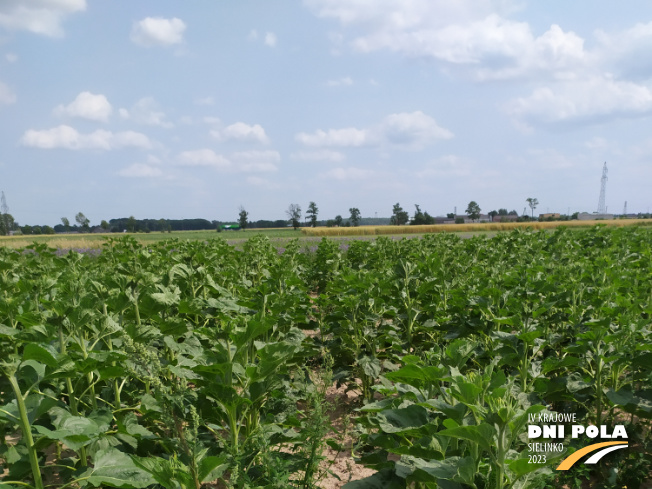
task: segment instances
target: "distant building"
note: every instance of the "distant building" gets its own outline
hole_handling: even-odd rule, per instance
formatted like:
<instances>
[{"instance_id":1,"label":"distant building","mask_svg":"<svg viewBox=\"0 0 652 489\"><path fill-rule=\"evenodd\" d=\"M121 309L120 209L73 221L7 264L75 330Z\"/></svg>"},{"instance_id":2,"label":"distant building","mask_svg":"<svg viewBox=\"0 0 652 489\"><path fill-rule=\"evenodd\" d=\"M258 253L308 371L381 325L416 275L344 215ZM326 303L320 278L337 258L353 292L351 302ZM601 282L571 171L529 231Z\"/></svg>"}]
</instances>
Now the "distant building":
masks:
<instances>
[{"instance_id":1,"label":"distant building","mask_svg":"<svg viewBox=\"0 0 652 489\"><path fill-rule=\"evenodd\" d=\"M493 222L515 222L517 221L519 216L515 215L497 215L492 218Z\"/></svg>"},{"instance_id":2,"label":"distant building","mask_svg":"<svg viewBox=\"0 0 652 489\"><path fill-rule=\"evenodd\" d=\"M598 214L597 212L593 213L588 213L584 212L578 214L578 220L609 220L614 219L614 215L612 214L602 213L604 214Z\"/></svg>"},{"instance_id":3,"label":"distant building","mask_svg":"<svg viewBox=\"0 0 652 489\"><path fill-rule=\"evenodd\" d=\"M539 219L545 220L546 219L558 219L561 217L559 213L545 213L539 215Z\"/></svg>"}]
</instances>

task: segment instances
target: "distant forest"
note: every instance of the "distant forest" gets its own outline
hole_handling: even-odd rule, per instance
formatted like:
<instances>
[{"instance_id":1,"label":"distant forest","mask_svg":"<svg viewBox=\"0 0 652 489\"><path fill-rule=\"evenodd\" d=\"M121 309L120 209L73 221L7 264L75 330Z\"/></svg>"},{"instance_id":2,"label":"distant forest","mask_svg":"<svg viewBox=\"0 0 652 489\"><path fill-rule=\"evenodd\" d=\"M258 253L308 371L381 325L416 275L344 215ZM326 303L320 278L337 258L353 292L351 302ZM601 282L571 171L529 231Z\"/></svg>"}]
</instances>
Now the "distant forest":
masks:
<instances>
[{"instance_id":1,"label":"distant forest","mask_svg":"<svg viewBox=\"0 0 652 489\"><path fill-rule=\"evenodd\" d=\"M206 219L182 219L178 220L170 219L145 219L120 218L108 220L108 226L91 226L92 230L100 232L153 232L205 230L215 230L219 226L226 224L237 224L237 221L210 221ZM289 224L287 220L277 220L275 221L263 220L248 223L249 228L264 228L285 227ZM53 228L56 233L75 232L83 232L82 227L75 225L70 225L68 231L63 224L58 224Z\"/></svg>"}]
</instances>

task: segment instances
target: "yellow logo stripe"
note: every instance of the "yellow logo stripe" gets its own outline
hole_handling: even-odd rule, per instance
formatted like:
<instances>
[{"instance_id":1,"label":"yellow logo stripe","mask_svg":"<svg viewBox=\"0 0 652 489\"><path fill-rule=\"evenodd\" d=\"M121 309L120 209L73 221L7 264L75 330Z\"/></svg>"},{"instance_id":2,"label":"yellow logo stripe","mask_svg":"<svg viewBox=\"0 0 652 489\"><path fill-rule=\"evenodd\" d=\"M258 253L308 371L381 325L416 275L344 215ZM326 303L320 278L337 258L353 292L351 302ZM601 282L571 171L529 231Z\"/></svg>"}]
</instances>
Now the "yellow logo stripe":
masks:
<instances>
[{"instance_id":1,"label":"yellow logo stripe","mask_svg":"<svg viewBox=\"0 0 652 489\"><path fill-rule=\"evenodd\" d=\"M617 441L612 442L604 442L590 445L583 448L575 452L564 460L557 468L556 470L567 470L573 466L577 461L585 455L601 448L614 445L627 445L627 442Z\"/></svg>"}]
</instances>

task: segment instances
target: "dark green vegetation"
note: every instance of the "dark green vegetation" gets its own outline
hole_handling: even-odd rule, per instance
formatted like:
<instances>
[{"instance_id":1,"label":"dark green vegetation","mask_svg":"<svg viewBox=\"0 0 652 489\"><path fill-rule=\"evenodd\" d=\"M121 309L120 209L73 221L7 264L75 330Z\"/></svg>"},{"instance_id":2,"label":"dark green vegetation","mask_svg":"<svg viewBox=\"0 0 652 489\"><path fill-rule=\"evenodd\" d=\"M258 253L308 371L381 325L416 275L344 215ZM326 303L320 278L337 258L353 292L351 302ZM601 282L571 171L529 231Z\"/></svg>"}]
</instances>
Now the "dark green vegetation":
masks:
<instances>
[{"instance_id":1,"label":"dark green vegetation","mask_svg":"<svg viewBox=\"0 0 652 489\"><path fill-rule=\"evenodd\" d=\"M313 252L304 252L297 240L278 251L265 236L255 236L238 251L219 238L204 242L161 241L143 247L130 237L111 240L98 257L71 252L61 257L39 244L24 252L0 248L0 428L6 487L163 487L167 488L244 487L315 487L324 470L321 455L327 443L336 447L337 439L329 439L324 387L335 380L359 392L355 456L378 473L367 480L348 483L346 488L421 488L478 489L578 487L637 488L651 474L650 419L652 408L652 231L643 228L595 229L579 231L515 232L463 240L451 234L429 235L419 239L337 242L323 239ZM552 470L566 454L548 454L547 464L528 463L527 415L545 410L577 414L581 423L626 425L630 447L608 455L596 466L580 465L561 475ZM600 441L596 438L565 443L576 448Z\"/></svg>"}]
</instances>

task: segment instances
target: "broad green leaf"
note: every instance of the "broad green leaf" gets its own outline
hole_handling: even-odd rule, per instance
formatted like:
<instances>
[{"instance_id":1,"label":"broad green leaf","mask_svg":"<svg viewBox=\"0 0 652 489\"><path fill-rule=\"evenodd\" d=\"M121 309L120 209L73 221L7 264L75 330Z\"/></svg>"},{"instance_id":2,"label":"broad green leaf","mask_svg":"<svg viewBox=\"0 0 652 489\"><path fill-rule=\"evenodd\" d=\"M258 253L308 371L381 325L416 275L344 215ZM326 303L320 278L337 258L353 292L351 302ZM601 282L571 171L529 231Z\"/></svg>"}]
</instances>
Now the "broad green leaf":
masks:
<instances>
[{"instance_id":1,"label":"broad green leaf","mask_svg":"<svg viewBox=\"0 0 652 489\"><path fill-rule=\"evenodd\" d=\"M205 456L198 464L198 477L201 482L210 482L222 476L222 475L229 466L226 456Z\"/></svg>"},{"instance_id":2,"label":"broad green leaf","mask_svg":"<svg viewBox=\"0 0 652 489\"><path fill-rule=\"evenodd\" d=\"M494 445L495 429L489 424L484 423L479 425L461 426L440 431L438 434L442 436L447 436L467 440L473 442L486 451L490 451Z\"/></svg>"},{"instance_id":3,"label":"broad green leaf","mask_svg":"<svg viewBox=\"0 0 652 489\"><path fill-rule=\"evenodd\" d=\"M131 457L115 448L109 448L98 451L95 455L93 467L81 474L80 486L84 487L90 484L94 487L98 487L102 485L126 489L133 489L144 488L157 482L152 475L136 465L133 461Z\"/></svg>"},{"instance_id":4,"label":"broad green leaf","mask_svg":"<svg viewBox=\"0 0 652 489\"><path fill-rule=\"evenodd\" d=\"M376 419L380 428L387 433L399 433L417 429L428 423L429 419L427 411L423 407L416 405L411 405L405 408L393 409L384 410L376 415Z\"/></svg>"}]
</instances>

